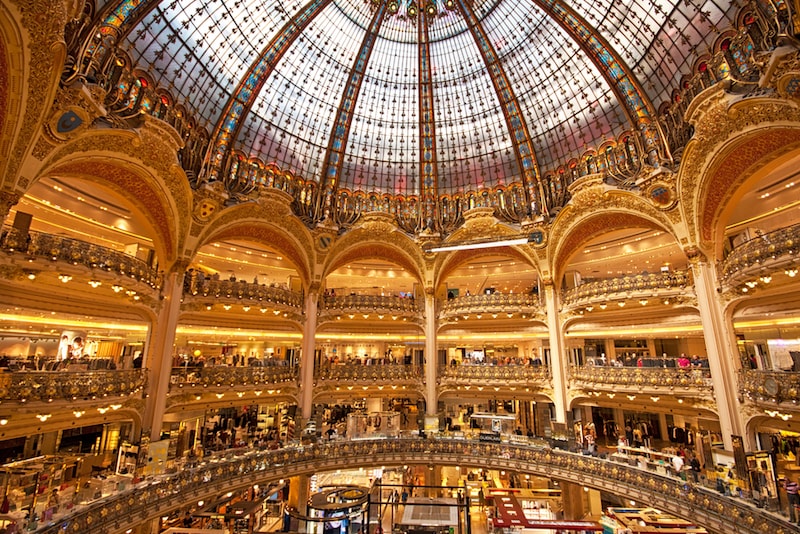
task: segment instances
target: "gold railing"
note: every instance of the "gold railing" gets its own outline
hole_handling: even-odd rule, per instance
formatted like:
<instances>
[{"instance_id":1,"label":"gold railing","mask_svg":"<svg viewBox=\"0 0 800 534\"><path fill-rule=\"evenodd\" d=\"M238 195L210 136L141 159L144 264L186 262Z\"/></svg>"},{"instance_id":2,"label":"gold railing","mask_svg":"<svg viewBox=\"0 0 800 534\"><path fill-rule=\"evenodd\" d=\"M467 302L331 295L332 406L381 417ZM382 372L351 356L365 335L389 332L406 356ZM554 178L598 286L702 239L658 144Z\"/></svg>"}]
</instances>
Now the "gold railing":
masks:
<instances>
[{"instance_id":1,"label":"gold railing","mask_svg":"<svg viewBox=\"0 0 800 534\"><path fill-rule=\"evenodd\" d=\"M147 369L130 369L126 370L64 371L19 371L0 374L0 402L18 403L35 402L90 400L107 397L128 397L139 394L145 389L147 381Z\"/></svg>"},{"instance_id":2,"label":"gold railing","mask_svg":"<svg viewBox=\"0 0 800 534\"><path fill-rule=\"evenodd\" d=\"M72 238L31 231L24 233L10 226L4 226L0 240L0 249L9 252L19 252L31 259L42 258L55 262L66 262L73 265L81 265L94 269L99 269L131 278L157 289L162 285L162 274L142 260L119 251ZM29 269L35 270L35 263Z\"/></svg>"},{"instance_id":3,"label":"gold railing","mask_svg":"<svg viewBox=\"0 0 800 534\"><path fill-rule=\"evenodd\" d=\"M275 365L273 366L256 366L238 367L214 366L198 368L185 367L177 367L172 370L170 390L187 388L232 387L281 385L282 384L296 382L298 377L298 367Z\"/></svg>"},{"instance_id":4,"label":"gold railing","mask_svg":"<svg viewBox=\"0 0 800 534\"><path fill-rule=\"evenodd\" d=\"M292 309L296 311L303 311L303 293L279 287L240 280L221 279L200 275L195 270L190 273L187 273L184 285L184 297L192 297L194 301L204 305L212 304L221 299L227 302L234 301L243 301L251 306L272 307L277 306Z\"/></svg>"},{"instance_id":5,"label":"gold railing","mask_svg":"<svg viewBox=\"0 0 800 534\"><path fill-rule=\"evenodd\" d=\"M320 308L329 312L340 312L345 313L349 311L360 313L367 311L375 312L416 314L420 311L419 307L414 299L395 296L369 295L347 295L343 296L326 296L321 299L321 304Z\"/></svg>"},{"instance_id":6,"label":"gold railing","mask_svg":"<svg viewBox=\"0 0 800 534\"><path fill-rule=\"evenodd\" d=\"M329 381L381 383L390 383L400 381L418 381L421 376L421 367L413 365L387 364L369 365L342 365L335 364L331 365L325 365L315 370L315 379L322 382Z\"/></svg>"},{"instance_id":7,"label":"gold railing","mask_svg":"<svg viewBox=\"0 0 800 534\"><path fill-rule=\"evenodd\" d=\"M585 283L566 291L563 296L563 304L567 306L590 304L604 302L611 297L637 298L642 294L663 296L682 295L692 283L691 277L688 271L674 271L666 273L653 273L599 280Z\"/></svg>"},{"instance_id":8,"label":"gold railing","mask_svg":"<svg viewBox=\"0 0 800 534\"><path fill-rule=\"evenodd\" d=\"M745 370L739 372L739 392L741 397L757 402L764 402L774 404L789 402L795 405L800 399L800 373L792 372L751 370Z\"/></svg>"},{"instance_id":9,"label":"gold railing","mask_svg":"<svg viewBox=\"0 0 800 534\"><path fill-rule=\"evenodd\" d=\"M241 490L256 484L264 486L289 477L347 468L356 465L364 467L391 465L446 465L505 470L568 481L639 501L686 519L713 532L737 532L741 534L788 534L797 528L784 519L752 505L747 500L726 497L704 487L687 484L684 480L597 458L521 443L488 443L475 440L399 438L390 440L332 441L274 450L235 449L225 455L150 482L134 484L131 489L119 492L42 524L36 532L54 534L66 532L104 534L121 533L136 525L179 509L189 501L210 501L221 493Z\"/></svg>"},{"instance_id":10,"label":"gold railing","mask_svg":"<svg viewBox=\"0 0 800 534\"><path fill-rule=\"evenodd\" d=\"M705 368L665 368L659 367L651 368L600 366L570 366L570 381L579 385L589 386L596 389L606 387L613 389L618 387L637 388L678 388L694 390L701 392L710 392L713 388L709 370Z\"/></svg>"},{"instance_id":11,"label":"gold railing","mask_svg":"<svg viewBox=\"0 0 800 534\"><path fill-rule=\"evenodd\" d=\"M541 302L538 295L526 294L505 294L496 292L492 294L469 295L461 296L443 301L441 308L442 315L457 315L467 313L478 313L490 315L500 313L515 313L522 312L534 314L541 309Z\"/></svg>"},{"instance_id":12,"label":"gold railing","mask_svg":"<svg viewBox=\"0 0 800 534\"><path fill-rule=\"evenodd\" d=\"M750 288L759 283L764 283L766 276L770 276L780 271L784 271L792 277L796 276L798 268L795 258L800 246L800 224L792 226L764 234L739 245L730 252L721 265L721 282L729 286L739 286L749 281Z\"/></svg>"},{"instance_id":13,"label":"gold railing","mask_svg":"<svg viewBox=\"0 0 800 534\"><path fill-rule=\"evenodd\" d=\"M485 365L450 365L439 368L439 383L445 385L493 385L497 384L517 386L521 384L527 386L531 385L550 386L550 376L549 369L543 366L521 365L503 365L499 366Z\"/></svg>"}]
</instances>

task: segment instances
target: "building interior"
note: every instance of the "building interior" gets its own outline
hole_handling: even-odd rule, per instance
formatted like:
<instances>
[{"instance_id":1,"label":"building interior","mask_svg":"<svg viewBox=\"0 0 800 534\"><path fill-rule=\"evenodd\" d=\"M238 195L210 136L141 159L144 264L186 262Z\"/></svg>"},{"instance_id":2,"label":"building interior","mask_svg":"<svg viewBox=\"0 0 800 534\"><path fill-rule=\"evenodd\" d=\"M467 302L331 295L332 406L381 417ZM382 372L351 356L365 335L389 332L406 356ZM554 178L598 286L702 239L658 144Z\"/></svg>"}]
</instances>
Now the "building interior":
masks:
<instances>
[{"instance_id":1,"label":"building interior","mask_svg":"<svg viewBox=\"0 0 800 534\"><path fill-rule=\"evenodd\" d=\"M587 0L4 0L0 6L0 353L0 532L183 533L187 532L440 533L639 532L646 524L659 532L790 533L800 528L800 257L800 2L781 1Z\"/></svg>"}]
</instances>

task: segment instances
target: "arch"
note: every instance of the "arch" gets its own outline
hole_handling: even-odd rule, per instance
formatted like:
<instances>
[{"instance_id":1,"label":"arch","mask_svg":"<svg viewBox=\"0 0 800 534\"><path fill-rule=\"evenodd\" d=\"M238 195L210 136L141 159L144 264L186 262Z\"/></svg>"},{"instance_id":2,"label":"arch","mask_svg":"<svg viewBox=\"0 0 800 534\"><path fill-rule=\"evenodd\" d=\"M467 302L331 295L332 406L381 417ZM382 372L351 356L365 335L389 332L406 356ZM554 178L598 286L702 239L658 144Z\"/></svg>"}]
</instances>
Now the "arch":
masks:
<instances>
[{"instance_id":1,"label":"arch","mask_svg":"<svg viewBox=\"0 0 800 534\"><path fill-rule=\"evenodd\" d=\"M697 218L699 241L704 244L704 248L711 249L710 243L715 243L714 256L721 257L724 241L723 237L726 218L730 215L751 184L757 182L765 173L791 158L796 158L800 149L800 127L793 126L763 128L738 135L715 154L703 175L698 187L696 195L699 211Z\"/></svg>"},{"instance_id":2,"label":"arch","mask_svg":"<svg viewBox=\"0 0 800 534\"><path fill-rule=\"evenodd\" d=\"M27 63L25 55L26 48L22 44L22 37L16 23L11 19L11 15L7 10L7 4L3 3L0 7L0 161L7 162L9 158L14 134L18 126L13 118L21 116L21 108L23 97L23 88L19 81L13 79L13 73L24 73L23 65ZM0 188L4 185L0 179ZM3 178L7 175L2 172Z\"/></svg>"},{"instance_id":3,"label":"arch","mask_svg":"<svg viewBox=\"0 0 800 534\"><path fill-rule=\"evenodd\" d=\"M548 250L552 268L552 279L559 289L562 277L571 258L578 254L582 246L592 239L610 230L630 228L644 228L661 230L669 234L674 235L672 228L653 214L651 206L638 199L642 209L634 211L609 203L604 206L595 204L595 212L585 217L578 216L574 209L566 209L561 212L554 223L553 232L554 237L550 239Z\"/></svg>"},{"instance_id":4,"label":"arch","mask_svg":"<svg viewBox=\"0 0 800 534\"><path fill-rule=\"evenodd\" d=\"M520 261L532 267L537 271L537 275L542 276L538 264L529 256L524 253L522 247L518 246L511 246L513 247L490 248L475 250L467 250L455 251L446 255L438 264L435 274L434 287L437 288L447 280L447 279L455 270L469 261L488 256L506 256Z\"/></svg>"},{"instance_id":5,"label":"arch","mask_svg":"<svg viewBox=\"0 0 800 534\"><path fill-rule=\"evenodd\" d=\"M307 229L291 212L287 204L276 200L264 199L260 202L237 204L221 211L200 235L192 251L192 256L203 246L219 241L235 239L249 240L268 245L284 254L295 268L300 276L305 288L310 284L314 255L312 237Z\"/></svg>"}]
</instances>

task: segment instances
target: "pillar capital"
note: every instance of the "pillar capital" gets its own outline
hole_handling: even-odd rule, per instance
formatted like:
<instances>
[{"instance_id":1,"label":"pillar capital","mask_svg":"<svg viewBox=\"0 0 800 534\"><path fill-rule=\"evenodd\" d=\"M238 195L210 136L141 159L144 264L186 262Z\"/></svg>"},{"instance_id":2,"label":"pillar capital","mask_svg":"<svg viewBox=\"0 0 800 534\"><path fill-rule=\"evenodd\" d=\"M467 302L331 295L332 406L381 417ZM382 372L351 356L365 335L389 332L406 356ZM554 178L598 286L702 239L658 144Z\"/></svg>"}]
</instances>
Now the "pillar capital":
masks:
<instances>
[{"instance_id":1,"label":"pillar capital","mask_svg":"<svg viewBox=\"0 0 800 534\"><path fill-rule=\"evenodd\" d=\"M0 191L0 219L4 220L10 211L11 207L12 207L18 203L21 197L19 193L11 191Z\"/></svg>"}]
</instances>

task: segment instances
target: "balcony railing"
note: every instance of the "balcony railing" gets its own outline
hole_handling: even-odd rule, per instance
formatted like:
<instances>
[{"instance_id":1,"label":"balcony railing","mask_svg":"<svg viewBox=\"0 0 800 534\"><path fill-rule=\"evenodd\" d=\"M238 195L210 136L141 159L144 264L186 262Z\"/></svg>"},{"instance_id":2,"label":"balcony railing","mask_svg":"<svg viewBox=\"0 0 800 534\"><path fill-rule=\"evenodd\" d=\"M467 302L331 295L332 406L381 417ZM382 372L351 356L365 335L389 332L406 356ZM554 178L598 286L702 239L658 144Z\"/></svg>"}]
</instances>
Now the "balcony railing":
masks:
<instances>
[{"instance_id":1,"label":"balcony railing","mask_svg":"<svg viewBox=\"0 0 800 534\"><path fill-rule=\"evenodd\" d=\"M319 381L364 382L380 384L385 383L395 383L399 381L418 381L421 377L421 367L413 365L387 364L369 365L343 365L334 364L323 366L315 370L315 379Z\"/></svg>"},{"instance_id":2,"label":"balcony railing","mask_svg":"<svg viewBox=\"0 0 800 534\"><path fill-rule=\"evenodd\" d=\"M482 385L499 383L505 385L536 385L549 386L550 376L549 368L543 366L523 365L501 365L497 366L487 365L450 365L439 368L439 383L449 385Z\"/></svg>"},{"instance_id":3,"label":"balcony railing","mask_svg":"<svg viewBox=\"0 0 800 534\"><path fill-rule=\"evenodd\" d=\"M0 373L0 402L6 403L90 400L111 397L127 397L138 394L145 389L147 381L147 369L130 369L126 370L64 371L24 371Z\"/></svg>"},{"instance_id":4,"label":"balcony railing","mask_svg":"<svg viewBox=\"0 0 800 534\"><path fill-rule=\"evenodd\" d=\"M395 296L369 295L347 295L343 296L323 296L321 308L329 312L337 312L346 313L350 311L361 313L365 311L404 314L418 314L420 311L415 299Z\"/></svg>"},{"instance_id":5,"label":"balcony railing","mask_svg":"<svg viewBox=\"0 0 800 534\"><path fill-rule=\"evenodd\" d=\"M72 238L31 231L24 233L10 226L4 226L0 240L0 249L9 252L19 252L32 259L43 258L55 262L66 262L73 265L81 265L94 269L100 269L135 279L156 289L161 288L162 276L160 272L149 266L143 260L115 250Z\"/></svg>"},{"instance_id":6,"label":"balcony railing","mask_svg":"<svg viewBox=\"0 0 800 534\"><path fill-rule=\"evenodd\" d=\"M712 383L708 368L642 368L598 366L570 366L570 381L581 385L590 386L595 389L605 387L612 390L618 387L637 389L650 388L663 388L692 390L705 393L712 390Z\"/></svg>"},{"instance_id":7,"label":"balcony railing","mask_svg":"<svg viewBox=\"0 0 800 534\"><path fill-rule=\"evenodd\" d=\"M184 296L193 298L200 303L212 303L219 299L242 301L254 306L270 307L279 306L299 311L303 310L303 293L279 287L240 280L220 279L201 275L192 270L192 274L187 274L184 286Z\"/></svg>"},{"instance_id":8,"label":"balcony railing","mask_svg":"<svg viewBox=\"0 0 800 534\"><path fill-rule=\"evenodd\" d=\"M516 313L520 312L533 314L540 310L541 303L538 295L517 293L504 294L496 292L492 294L469 295L461 296L447 300L442 303L442 312L444 316L476 313L486 314L501 313Z\"/></svg>"},{"instance_id":9,"label":"balcony railing","mask_svg":"<svg viewBox=\"0 0 800 534\"><path fill-rule=\"evenodd\" d=\"M800 373L793 372L746 370L739 373L739 392L741 397L760 403L780 404L787 402L797 404L800 399Z\"/></svg>"},{"instance_id":10,"label":"balcony railing","mask_svg":"<svg viewBox=\"0 0 800 534\"><path fill-rule=\"evenodd\" d=\"M172 370L170 389L199 387L203 388L220 387L270 386L296 382L298 377L298 368L291 366L275 365L273 366L256 366L238 367L216 366L198 368L186 367L177 367Z\"/></svg>"},{"instance_id":11,"label":"balcony railing","mask_svg":"<svg viewBox=\"0 0 800 534\"><path fill-rule=\"evenodd\" d=\"M92 532L98 534L119 534L136 525L185 506L188 501L210 500L222 493L248 488L255 484L264 486L288 477L351 467L355 464L366 467L388 465L418 464L459 466L464 465L513 471L549 477L595 488L642 502L687 519L713 532L738 532L742 534L788 534L797 528L786 520L750 504L747 500L723 496L716 492L674 477L665 476L635 467L563 451L523 444L491 443L461 439L424 439L402 438L389 440L337 441L273 450L237 449L222 457L213 457L194 468L186 468L175 474L159 477L147 483L139 483L88 505L76 508L49 521L41 521L36 532L50 534L68 532Z\"/></svg>"},{"instance_id":12,"label":"balcony railing","mask_svg":"<svg viewBox=\"0 0 800 534\"><path fill-rule=\"evenodd\" d=\"M674 271L666 273L653 273L599 280L585 283L564 292L563 302L566 306L592 304L602 302L614 297L631 298L647 295L669 296L674 295L683 295L686 287L692 284L691 276L688 271Z\"/></svg>"},{"instance_id":13,"label":"balcony railing","mask_svg":"<svg viewBox=\"0 0 800 534\"><path fill-rule=\"evenodd\" d=\"M794 277L798 271L798 265L795 260L797 253L800 248L800 223L765 234L745 242L733 249L724 260L721 267L721 277L724 284L730 286L736 286L749 282L751 287L760 282L764 283L766 276L770 276L779 271L785 271L787 275Z\"/></svg>"}]
</instances>

